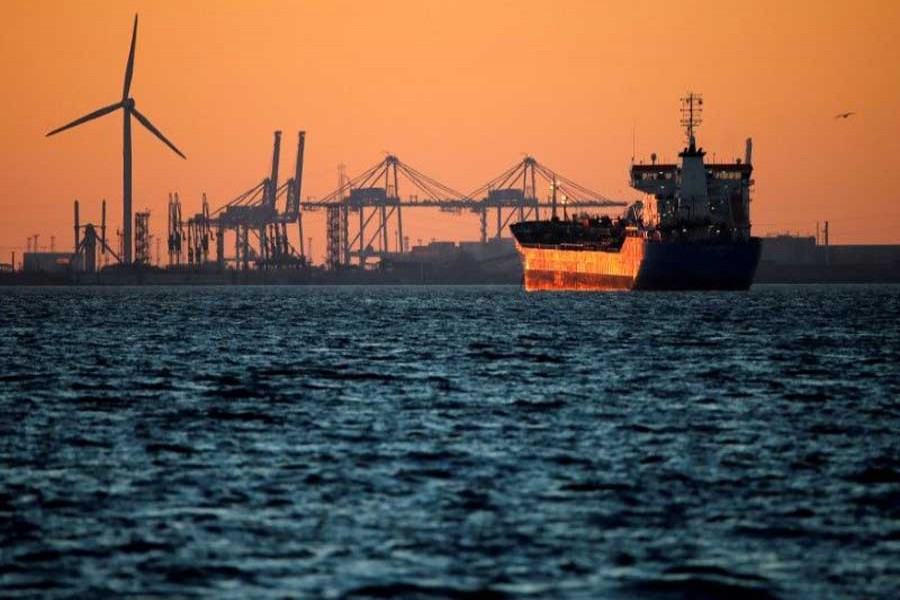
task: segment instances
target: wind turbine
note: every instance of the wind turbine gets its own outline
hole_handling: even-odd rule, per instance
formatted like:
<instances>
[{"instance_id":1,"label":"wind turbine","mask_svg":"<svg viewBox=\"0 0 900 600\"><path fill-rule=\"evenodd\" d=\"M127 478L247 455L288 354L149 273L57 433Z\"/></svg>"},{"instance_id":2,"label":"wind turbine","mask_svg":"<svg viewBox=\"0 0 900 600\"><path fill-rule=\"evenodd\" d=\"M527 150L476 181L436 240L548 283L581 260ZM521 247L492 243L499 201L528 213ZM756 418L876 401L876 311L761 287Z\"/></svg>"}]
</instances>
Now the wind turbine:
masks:
<instances>
[{"instance_id":1,"label":"wind turbine","mask_svg":"<svg viewBox=\"0 0 900 600\"><path fill-rule=\"evenodd\" d=\"M134 99L129 96L133 73L138 19L137 13L134 20L133 32L125 76L123 93L121 101L97 110L70 123L47 133L48 137L105 115L119 109L123 109L124 123L123 175L123 230L124 236L123 260L126 265L132 264L132 156L131 117L133 116L146 128L182 158L186 158L149 120L136 109Z\"/></svg>"}]
</instances>

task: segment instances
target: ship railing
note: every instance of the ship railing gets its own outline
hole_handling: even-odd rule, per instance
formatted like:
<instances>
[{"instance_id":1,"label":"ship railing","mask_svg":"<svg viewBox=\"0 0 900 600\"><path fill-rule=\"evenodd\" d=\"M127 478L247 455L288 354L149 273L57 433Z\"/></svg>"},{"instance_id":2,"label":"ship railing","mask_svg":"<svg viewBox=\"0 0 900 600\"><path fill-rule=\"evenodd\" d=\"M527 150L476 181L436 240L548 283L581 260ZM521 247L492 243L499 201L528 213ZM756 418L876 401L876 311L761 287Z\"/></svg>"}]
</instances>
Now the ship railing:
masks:
<instances>
[{"instance_id":1,"label":"ship railing","mask_svg":"<svg viewBox=\"0 0 900 600\"><path fill-rule=\"evenodd\" d=\"M555 244L539 244L527 244L526 247L531 248L551 250L553 249L582 251L587 250L606 250L615 249L621 246L620 244L611 243L609 244L584 243L574 244L565 243Z\"/></svg>"}]
</instances>

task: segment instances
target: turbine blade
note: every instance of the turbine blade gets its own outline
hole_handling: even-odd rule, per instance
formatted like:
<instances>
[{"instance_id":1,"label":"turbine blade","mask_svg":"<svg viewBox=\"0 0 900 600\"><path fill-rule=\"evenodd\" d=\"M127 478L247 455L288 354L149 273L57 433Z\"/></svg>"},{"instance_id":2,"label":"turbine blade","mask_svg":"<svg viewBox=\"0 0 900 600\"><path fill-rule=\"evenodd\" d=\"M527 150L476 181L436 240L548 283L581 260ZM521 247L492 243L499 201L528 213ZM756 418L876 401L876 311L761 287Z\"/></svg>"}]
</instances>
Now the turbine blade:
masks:
<instances>
[{"instance_id":1,"label":"turbine blade","mask_svg":"<svg viewBox=\"0 0 900 600\"><path fill-rule=\"evenodd\" d=\"M122 107L122 103L117 103L97 110L87 115L75 120L68 124L54 130L46 134L47 137L51 136L70 128L112 112Z\"/></svg>"},{"instance_id":2,"label":"turbine blade","mask_svg":"<svg viewBox=\"0 0 900 600\"><path fill-rule=\"evenodd\" d=\"M132 79L135 53L138 19L138 15L136 14L134 19L133 32L126 70L124 86L122 99L124 100L128 98Z\"/></svg>"},{"instance_id":3,"label":"turbine blade","mask_svg":"<svg viewBox=\"0 0 900 600\"><path fill-rule=\"evenodd\" d=\"M156 136L176 153L186 160L186 156L179 150L144 116L135 108L132 108L131 113L137 118L140 123Z\"/></svg>"}]
</instances>

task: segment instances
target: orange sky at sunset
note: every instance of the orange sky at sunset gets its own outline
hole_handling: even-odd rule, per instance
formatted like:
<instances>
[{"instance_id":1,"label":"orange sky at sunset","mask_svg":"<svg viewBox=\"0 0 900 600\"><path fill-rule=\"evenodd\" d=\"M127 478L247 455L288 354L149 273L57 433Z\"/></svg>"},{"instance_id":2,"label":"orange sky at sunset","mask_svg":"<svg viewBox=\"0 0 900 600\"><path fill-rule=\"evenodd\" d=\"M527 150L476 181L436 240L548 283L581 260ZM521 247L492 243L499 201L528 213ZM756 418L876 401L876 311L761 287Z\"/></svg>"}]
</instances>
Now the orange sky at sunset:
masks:
<instances>
[{"instance_id":1,"label":"orange sky at sunset","mask_svg":"<svg viewBox=\"0 0 900 600\"><path fill-rule=\"evenodd\" d=\"M757 235L784 230L814 233L816 221L831 220L832 243L900 243L900 191L888 177L900 163L900 2L692 2L518 1L436 2L417 0L378 2L9 2L2 3L0 50L3 193L0 199L0 263L23 250L28 236L39 233L42 247L55 235L57 248L72 248L72 198L82 201L83 220L99 221L100 198L108 198L111 226L121 227L122 118L119 112L49 139L46 132L120 98L134 12L140 14L133 94L139 109L189 157L183 161L135 123L134 209L151 208L154 234L165 236L167 194L179 190L186 214L198 211L205 190L214 209L266 177L274 129L283 129L282 177L290 177L298 128L308 131L303 196L322 197L336 187L338 163L345 162L351 177L381 159L385 150L455 189L469 192L529 154L576 181L620 200L639 197L627 184L634 123L638 159L657 151L663 160L674 160L684 140L678 124L679 97L688 89L703 93L706 111L698 142L720 161L741 156L745 137L754 137L755 186L752 217ZM474 215L454 216L421 209L403 212L409 240L478 239L478 221ZM324 248L323 212L305 220L315 262L322 261ZM855 110L855 117L835 120L835 113Z\"/></svg>"}]
</instances>

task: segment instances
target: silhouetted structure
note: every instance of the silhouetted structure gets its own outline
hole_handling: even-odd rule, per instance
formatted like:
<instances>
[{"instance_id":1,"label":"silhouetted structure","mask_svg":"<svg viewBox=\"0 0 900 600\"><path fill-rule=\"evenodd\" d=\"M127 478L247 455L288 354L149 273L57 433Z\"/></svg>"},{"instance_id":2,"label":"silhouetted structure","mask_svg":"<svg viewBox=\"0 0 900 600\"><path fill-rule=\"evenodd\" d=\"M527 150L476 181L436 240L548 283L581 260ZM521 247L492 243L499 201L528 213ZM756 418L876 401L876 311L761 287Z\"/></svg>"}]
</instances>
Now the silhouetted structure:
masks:
<instances>
[{"instance_id":1,"label":"silhouetted structure","mask_svg":"<svg viewBox=\"0 0 900 600\"><path fill-rule=\"evenodd\" d=\"M132 264L132 155L131 122L132 115L146 128L182 158L186 158L149 120L136 109L134 99L129 96L133 74L138 18L135 14L131 44L126 69L122 99L116 103L97 110L48 133L48 137L120 109L122 109L124 119L123 138L123 253L122 260L127 265Z\"/></svg>"},{"instance_id":2,"label":"silhouetted structure","mask_svg":"<svg viewBox=\"0 0 900 600\"><path fill-rule=\"evenodd\" d=\"M203 211L194 216L189 225L194 261L199 264L208 251L209 239L214 236L216 240L216 261L219 268L224 269L229 259L225 256L225 234L233 231L235 253L231 260L235 267L244 270L249 269L251 264L259 268L298 268L307 265L303 244L303 230L300 201L305 143L305 131L299 131L294 176L282 185L278 185L281 132L275 131L271 171L269 176L222 207L210 214L205 198ZM297 223L299 243L296 249L289 241L287 224Z\"/></svg>"},{"instance_id":3,"label":"silhouetted structure","mask_svg":"<svg viewBox=\"0 0 900 600\"><path fill-rule=\"evenodd\" d=\"M564 188L569 206L578 208L625 206L624 202L611 200L554 172L530 156L470 194L463 194L414 168L393 155L387 157L352 180L342 180L338 188L320 200L301 201L300 206L306 210L326 209L326 264L331 268L354 265L366 267L370 259L384 260L406 250L402 216L402 207L437 208L444 212L460 214L464 209L481 215L481 243L488 242L488 211L496 212L496 229L491 238L498 239L516 214L521 219L533 214L538 217L540 207L553 207L552 198L541 200L538 194L538 181L554 182L558 188ZM414 191L405 201L400 196L401 180ZM355 231L351 230L351 220L357 220ZM358 215L358 219L351 219L350 214Z\"/></svg>"}]
</instances>

